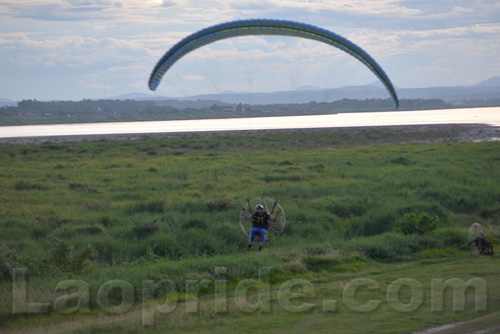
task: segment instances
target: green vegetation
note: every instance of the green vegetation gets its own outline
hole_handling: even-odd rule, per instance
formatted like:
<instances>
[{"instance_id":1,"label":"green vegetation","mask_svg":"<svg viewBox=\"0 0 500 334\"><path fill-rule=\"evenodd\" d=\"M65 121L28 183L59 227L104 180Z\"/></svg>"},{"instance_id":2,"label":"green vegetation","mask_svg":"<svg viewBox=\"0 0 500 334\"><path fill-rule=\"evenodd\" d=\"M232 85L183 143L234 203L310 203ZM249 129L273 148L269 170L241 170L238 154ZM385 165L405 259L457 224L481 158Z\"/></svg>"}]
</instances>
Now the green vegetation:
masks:
<instances>
[{"instance_id":1,"label":"green vegetation","mask_svg":"<svg viewBox=\"0 0 500 334\"><path fill-rule=\"evenodd\" d=\"M234 289L242 279L258 278L258 267L272 267L268 282L273 289L272 300L281 284L289 279L308 279L316 288L315 300L325 296L338 298L348 280L358 277L368 277L380 283L383 292L390 282L408 276L421 282L427 296L431 279L445 264L449 269L444 277L483 277L494 292L500 287L497 257L472 260L473 250L467 246L467 228L474 222L480 223L488 238L496 244L499 240L500 196L500 143L496 142L387 145L353 145L387 140L388 133L375 130L353 133L325 130L287 132L279 134L213 135L191 135L119 141L113 140L0 146L0 254L1 292L0 319L13 329L34 326L34 322L49 327L65 321L85 321L86 325L73 329L78 333L98 332L99 305L96 295L100 287L109 280L124 279L132 285L134 297L138 304L129 311L130 318L121 323L120 317L101 328L100 332L143 332L140 319L140 305L144 280L158 281L167 278L175 284L180 302L191 296L185 284L188 280L219 279L215 267L227 268L223 276L229 289ZM228 315L218 317L206 310L196 315L175 315L175 323L165 316L155 329L188 332L234 331L250 325L248 331L273 327L277 333L288 331L301 319L303 331L332 331L327 325L328 314L315 310L297 315L281 311L259 317L259 321L252 323L250 314L232 312L231 305ZM91 314L52 314L29 317L12 316L12 283L9 270L15 266L25 267L27 284L37 288L33 298L52 303L57 296L53 291L59 282L66 279L78 279L89 283ZM268 244L261 253L245 253L246 241L238 223L238 212L247 197L268 196L279 200L287 215L287 226L283 236ZM349 333L348 320L363 333L373 326L386 333L397 333L436 323L474 317L475 312L430 314L428 308L388 321L395 313L385 306L376 314L343 313L340 305L339 314L333 314L341 332ZM213 284L200 292L202 308L213 303ZM406 133L399 140L433 137L430 129L427 133ZM498 310L498 293L488 300L489 310ZM121 300L112 294L110 298L118 305ZM366 288L361 295L371 299ZM359 317L366 321L364 330ZM154 297L161 297L164 292L159 291Z\"/></svg>"},{"instance_id":2,"label":"green vegetation","mask_svg":"<svg viewBox=\"0 0 500 334\"><path fill-rule=\"evenodd\" d=\"M34 100L25 100L18 102L18 106L4 107L0 108L0 125L62 124L81 123L144 121L200 119L281 116L321 114L348 112L387 111L393 108L391 99L372 99L358 100L346 99L330 102L319 102L261 105L233 104L210 100L185 101L169 100L150 101L120 100L95 100L85 99L81 101L58 101L46 102ZM439 99L402 99L399 110L452 109L456 107Z\"/></svg>"}]
</instances>

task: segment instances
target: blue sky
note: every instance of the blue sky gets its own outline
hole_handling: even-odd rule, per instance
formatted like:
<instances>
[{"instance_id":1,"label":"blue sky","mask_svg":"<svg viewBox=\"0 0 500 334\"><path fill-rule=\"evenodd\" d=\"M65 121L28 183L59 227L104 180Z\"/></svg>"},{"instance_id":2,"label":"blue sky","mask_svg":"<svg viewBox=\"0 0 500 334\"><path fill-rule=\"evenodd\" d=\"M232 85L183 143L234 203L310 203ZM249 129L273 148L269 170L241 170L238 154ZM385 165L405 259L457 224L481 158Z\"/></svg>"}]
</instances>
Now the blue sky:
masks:
<instances>
[{"instance_id":1,"label":"blue sky","mask_svg":"<svg viewBox=\"0 0 500 334\"><path fill-rule=\"evenodd\" d=\"M412 1L384 0L247 0L204 1L198 0L0 0L0 99L79 100L86 98L101 98L134 92L148 93L166 96L186 96L227 91L269 91L292 90L304 85L332 88L350 85L362 85L376 81L375 76L355 59L334 48L317 42L292 37L243 37L224 40L199 49L184 57L166 74L156 93L148 91L147 82L152 69L161 56L175 43L191 33L214 24L240 19L261 18L284 19L312 24L340 34L363 48L381 65L396 86L408 88L415 87L470 85L500 74L500 0L416 0Z\"/></svg>"}]
</instances>

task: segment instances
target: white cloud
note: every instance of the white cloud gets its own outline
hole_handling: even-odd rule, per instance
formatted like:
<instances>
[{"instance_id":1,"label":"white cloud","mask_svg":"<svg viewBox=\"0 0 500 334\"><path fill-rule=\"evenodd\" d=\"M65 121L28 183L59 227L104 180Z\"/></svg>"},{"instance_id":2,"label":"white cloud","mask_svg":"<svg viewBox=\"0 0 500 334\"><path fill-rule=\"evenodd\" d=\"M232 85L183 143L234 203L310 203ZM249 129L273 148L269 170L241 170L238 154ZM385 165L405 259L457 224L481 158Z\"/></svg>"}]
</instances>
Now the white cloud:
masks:
<instances>
[{"instance_id":1,"label":"white cloud","mask_svg":"<svg viewBox=\"0 0 500 334\"><path fill-rule=\"evenodd\" d=\"M180 77L184 80L191 81L197 81L204 80L204 77L200 75L183 75Z\"/></svg>"},{"instance_id":2,"label":"white cloud","mask_svg":"<svg viewBox=\"0 0 500 334\"><path fill-rule=\"evenodd\" d=\"M146 91L148 86L146 81L144 80L137 80L137 81L130 83L130 87L134 89L140 91Z\"/></svg>"},{"instance_id":3,"label":"white cloud","mask_svg":"<svg viewBox=\"0 0 500 334\"><path fill-rule=\"evenodd\" d=\"M141 89L159 58L173 45L186 36L207 26L236 19L261 18L287 19L316 25L343 35L371 54L400 86L433 85L438 78L441 84L477 81L500 74L500 61L497 56L500 52L500 3L495 0L447 0L439 1L403 0L231 0L224 1L191 0L3 0L0 12L1 31L0 36L0 72L3 78L0 89L9 98L21 98L25 93L31 98L42 90L38 88L50 79L50 86L55 88L46 92L66 91L63 96L91 97L106 83L118 93L129 93L131 88ZM197 50L184 57L170 70L159 88L185 94L223 90L273 90L286 89L303 84L336 86L374 82L373 75L356 60L340 51L317 42L286 37L249 36L224 40ZM75 86L89 88L79 92ZM423 73L436 73L433 77Z\"/></svg>"},{"instance_id":4,"label":"white cloud","mask_svg":"<svg viewBox=\"0 0 500 334\"><path fill-rule=\"evenodd\" d=\"M264 11L291 10L296 10L319 13L325 11L354 14L358 16L365 15L394 15L411 16L420 14L421 10L408 8L397 4L401 1L387 0L363 0L309 1L277 0L270 0L262 1L248 0L244 1L236 0L227 1L231 7L252 13Z\"/></svg>"}]
</instances>

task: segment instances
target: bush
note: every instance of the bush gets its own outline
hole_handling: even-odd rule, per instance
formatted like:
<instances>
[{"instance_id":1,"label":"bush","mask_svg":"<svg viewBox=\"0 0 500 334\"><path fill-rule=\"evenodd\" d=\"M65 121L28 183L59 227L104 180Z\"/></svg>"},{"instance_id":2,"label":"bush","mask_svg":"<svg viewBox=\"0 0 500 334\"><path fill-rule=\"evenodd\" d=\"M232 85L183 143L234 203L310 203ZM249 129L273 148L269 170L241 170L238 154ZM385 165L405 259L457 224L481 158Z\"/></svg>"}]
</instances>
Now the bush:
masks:
<instances>
[{"instance_id":1,"label":"bush","mask_svg":"<svg viewBox=\"0 0 500 334\"><path fill-rule=\"evenodd\" d=\"M377 211L372 211L358 219L354 220L351 224L349 231L350 234L360 236L364 236L375 235L390 231L396 219L395 214L386 210L381 210Z\"/></svg>"},{"instance_id":2,"label":"bush","mask_svg":"<svg viewBox=\"0 0 500 334\"><path fill-rule=\"evenodd\" d=\"M334 267L340 264L340 260L331 258L316 256L308 256L303 258L302 259L302 260L305 264L308 270L315 272L318 272L324 270L328 270L332 267Z\"/></svg>"},{"instance_id":3,"label":"bush","mask_svg":"<svg viewBox=\"0 0 500 334\"><path fill-rule=\"evenodd\" d=\"M208 227L207 223L204 221L200 219L196 218L190 218L186 223L182 225L183 229L189 229L193 228L202 230L206 230Z\"/></svg>"},{"instance_id":4,"label":"bush","mask_svg":"<svg viewBox=\"0 0 500 334\"><path fill-rule=\"evenodd\" d=\"M230 200L226 198L217 198L206 203L208 211L215 212L225 211L229 209L230 207Z\"/></svg>"},{"instance_id":5,"label":"bush","mask_svg":"<svg viewBox=\"0 0 500 334\"><path fill-rule=\"evenodd\" d=\"M12 268L26 267L28 276L42 276L55 271L59 271L67 273L78 274L82 274L86 273L92 269L92 262L97 256L97 252L89 245L74 254L75 248L70 242L60 240L56 238L49 242L50 252L50 258L32 258L28 256L24 257L18 255L16 251L4 245L0 248L0 281L12 279Z\"/></svg>"},{"instance_id":6,"label":"bush","mask_svg":"<svg viewBox=\"0 0 500 334\"><path fill-rule=\"evenodd\" d=\"M324 173L324 172L326 168L327 167L323 164L322 163L312 166L309 167L310 170L313 171L320 173Z\"/></svg>"},{"instance_id":7,"label":"bush","mask_svg":"<svg viewBox=\"0 0 500 334\"><path fill-rule=\"evenodd\" d=\"M159 231L159 225L157 224L157 220L153 220L153 221L146 222L142 221L136 221L134 222L134 226L132 229L133 235L138 237L139 238L145 237L155 233Z\"/></svg>"},{"instance_id":8,"label":"bush","mask_svg":"<svg viewBox=\"0 0 500 334\"><path fill-rule=\"evenodd\" d=\"M120 225L120 221L116 218L114 218L107 216L102 216L98 221L101 225L108 228L113 226Z\"/></svg>"},{"instance_id":9,"label":"bush","mask_svg":"<svg viewBox=\"0 0 500 334\"><path fill-rule=\"evenodd\" d=\"M47 190L47 186L46 188L45 186L40 184L34 183L27 181L21 180L16 182L15 182L13 186L13 189L18 191L31 190Z\"/></svg>"},{"instance_id":10,"label":"bush","mask_svg":"<svg viewBox=\"0 0 500 334\"><path fill-rule=\"evenodd\" d=\"M16 266L17 268L17 256L16 252L10 249L4 244L0 247L0 282L12 279L12 268Z\"/></svg>"},{"instance_id":11,"label":"bush","mask_svg":"<svg viewBox=\"0 0 500 334\"><path fill-rule=\"evenodd\" d=\"M74 252L75 248L69 241L62 241L56 238L50 242L52 258L50 260L50 264L64 272L76 274L81 274L87 272L91 269L92 261L97 257L97 253L89 244L75 254Z\"/></svg>"},{"instance_id":12,"label":"bush","mask_svg":"<svg viewBox=\"0 0 500 334\"><path fill-rule=\"evenodd\" d=\"M315 255L319 255L326 254L330 247L328 246L330 245L321 245L316 244L309 246L305 249L307 253L308 254Z\"/></svg>"},{"instance_id":13,"label":"bush","mask_svg":"<svg viewBox=\"0 0 500 334\"><path fill-rule=\"evenodd\" d=\"M165 239L160 243L156 243L155 252L159 255L164 255L168 256L173 260L178 260L182 258L188 258L194 256L212 256L221 253L224 248L223 241L219 238L217 238L213 235L204 231L191 228L191 229L178 232L176 235L167 235Z\"/></svg>"},{"instance_id":14,"label":"bush","mask_svg":"<svg viewBox=\"0 0 500 334\"><path fill-rule=\"evenodd\" d=\"M414 213L407 213L402 219L398 221L394 229L396 232L400 232L406 235L414 234L418 234L420 235L429 233L433 231L437 228L439 221L439 217L435 216L431 217L425 213L418 215Z\"/></svg>"},{"instance_id":15,"label":"bush","mask_svg":"<svg viewBox=\"0 0 500 334\"><path fill-rule=\"evenodd\" d=\"M83 224L75 225L69 224L65 224L59 228L55 231L55 235L60 237L69 238L81 235L95 235L104 234L105 230L103 226L91 224Z\"/></svg>"},{"instance_id":16,"label":"bush","mask_svg":"<svg viewBox=\"0 0 500 334\"><path fill-rule=\"evenodd\" d=\"M99 191L90 187L86 184L84 184L76 182L70 182L72 183L68 183L68 185L70 189L80 191L86 193L95 193L93 194L99 193Z\"/></svg>"},{"instance_id":17,"label":"bush","mask_svg":"<svg viewBox=\"0 0 500 334\"><path fill-rule=\"evenodd\" d=\"M437 241L441 246L448 247L457 247L460 249L468 249L468 241L466 233L462 231L454 229L447 228L443 229L440 229L435 232L435 234Z\"/></svg>"},{"instance_id":18,"label":"bush","mask_svg":"<svg viewBox=\"0 0 500 334\"><path fill-rule=\"evenodd\" d=\"M127 247L125 242L113 237L109 236L95 236L92 241L92 245L94 249L98 252L99 259L103 262L114 265L116 260L123 260L123 253Z\"/></svg>"},{"instance_id":19,"label":"bush","mask_svg":"<svg viewBox=\"0 0 500 334\"><path fill-rule=\"evenodd\" d=\"M52 255L52 261L56 267L60 268L63 271L68 271L70 267L71 263L71 257L74 250L74 246L70 242L66 241L62 241L56 238L50 242L51 251Z\"/></svg>"},{"instance_id":20,"label":"bush","mask_svg":"<svg viewBox=\"0 0 500 334\"><path fill-rule=\"evenodd\" d=\"M42 239L46 237L50 232L50 227L48 224L40 223L39 224L32 226L30 230L30 234L32 238L37 239Z\"/></svg>"},{"instance_id":21,"label":"bush","mask_svg":"<svg viewBox=\"0 0 500 334\"><path fill-rule=\"evenodd\" d=\"M395 212L400 216L410 213L420 212L424 212L431 216L438 216L439 218L440 225L444 224L448 224L449 220L448 215L448 211L439 204L434 201L430 203L426 202L413 202L403 207L399 207Z\"/></svg>"},{"instance_id":22,"label":"bush","mask_svg":"<svg viewBox=\"0 0 500 334\"><path fill-rule=\"evenodd\" d=\"M145 213L143 212L152 213L163 213L165 209L165 204L163 200L152 200L148 201L135 203L127 208L127 212L130 214L137 213Z\"/></svg>"},{"instance_id":23,"label":"bush","mask_svg":"<svg viewBox=\"0 0 500 334\"><path fill-rule=\"evenodd\" d=\"M405 260L409 259L412 254L421 250L428 248L436 247L437 245L435 236L429 235L421 235L417 234L409 235L405 235L393 232L389 232L376 236L356 239L352 241L348 247L353 250L361 252L371 259L387 262Z\"/></svg>"},{"instance_id":24,"label":"bush","mask_svg":"<svg viewBox=\"0 0 500 334\"><path fill-rule=\"evenodd\" d=\"M348 246L350 249L361 252L371 259L387 262L405 260L410 259L416 253L426 249L444 248L454 247L460 249L467 249L467 238L465 232L455 229L446 228L437 230L433 233L421 234L416 233L404 235L400 233L392 232L382 234L371 237L359 238L352 240Z\"/></svg>"},{"instance_id":25,"label":"bush","mask_svg":"<svg viewBox=\"0 0 500 334\"><path fill-rule=\"evenodd\" d=\"M217 241L221 243L224 248L219 248L219 252L223 252L230 253L234 246L241 247L241 242L244 242L244 238L242 236L241 229L235 227L231 227L226 225L212 224L206 232L216 237Z\"/></svg>"}]
</instances>

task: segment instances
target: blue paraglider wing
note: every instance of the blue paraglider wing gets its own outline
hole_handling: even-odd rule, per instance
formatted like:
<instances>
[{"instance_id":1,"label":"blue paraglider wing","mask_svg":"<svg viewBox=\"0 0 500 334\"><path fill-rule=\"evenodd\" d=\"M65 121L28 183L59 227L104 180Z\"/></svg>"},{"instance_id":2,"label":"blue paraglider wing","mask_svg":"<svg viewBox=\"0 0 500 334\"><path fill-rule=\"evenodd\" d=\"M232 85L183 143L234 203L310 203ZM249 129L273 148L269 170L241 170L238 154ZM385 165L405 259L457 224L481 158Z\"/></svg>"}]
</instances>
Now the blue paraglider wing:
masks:
<instances>
[{"instance_id":1,"label":"blue paraglider wing","mask_svg":"<svg viewBox=\"0 0 500 334\"><path fill-rule=\"evenodd\" d=\"M255 20L242 20L230 22L209 27L201 30L183 39L171 48L159 61L151 74L149 81L149 88L154 91L158 86L162 78L168 69L174 65L181 57L196 49L219 40L234 37L250 35L277 35L299 37L319 41L338 48L344 51L357 59L370 69L381 81L388 91L393 101L394 107L397 109L399 104L396 92L390 80L383 70L369 54L353 43L346 39L334 33L324 29L307 24L289 21L277 20L257 19Z\"/></svg>"}]
</instances>

